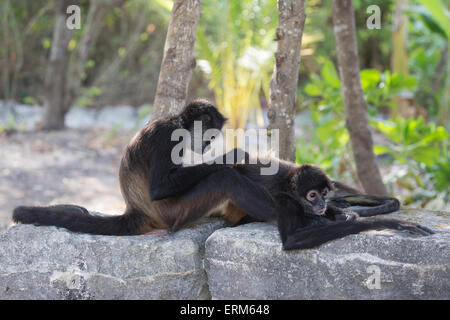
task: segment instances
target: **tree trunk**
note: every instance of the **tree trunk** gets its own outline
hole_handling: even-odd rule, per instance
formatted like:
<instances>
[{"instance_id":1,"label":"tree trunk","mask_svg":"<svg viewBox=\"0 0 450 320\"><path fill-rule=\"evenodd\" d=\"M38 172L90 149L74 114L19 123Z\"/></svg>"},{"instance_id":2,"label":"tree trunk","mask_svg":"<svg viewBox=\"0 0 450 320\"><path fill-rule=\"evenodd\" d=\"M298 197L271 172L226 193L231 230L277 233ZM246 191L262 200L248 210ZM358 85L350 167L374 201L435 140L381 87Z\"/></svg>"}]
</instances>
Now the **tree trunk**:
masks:
<instances>
[{"instance_id":1,"label":"tree trunk","mask_svg":"<svg viewBox=\"0 0 450 320\"><path fill-rule=\"evenodd\" d=\"M166 116L175 114L181 110L185 105L191 76L196 64L194 53L194 47L196 39L196 31L201 12L201 0L174 0L171 19L170 20L164 50L164 54L153 107L152 120Z\"/></svg>"},{"instance_id":2,"label":"tree trunk","mask_svg":"<svg viewBox=\"0 0 450 320\"><path fill-rule=\"evenodd\" d=\"M68 44L71 38L72 32L66 25L66 7L72 3L67 0L63 1L55 1L55 6L56 18L49 61L47 66L45 78L45 107L44 116L41 128L45 130L60 129L64 127L64 97L66 81L66 77L69 61Z\"/></svg>"},{"instance_id":3,"label":"tree trunk","mask_svg":"<svg viewBox=\"0 0 450 320\"><path fill-rule=\"evenodd\" d=\"M437 120L438 124L444 126L448 129L450 129L450 119L449 115L450 115L449 109L450 103L450 90L446 89L447 90L443 90L443 94L439 102L439 108ZM444 63L444 67L446 64L446 76L444 84L444 88L450 88L450 55L446 54L447 61L445 65ZM448 46L447 44L447 48L448 50Z\"/></svg>"},{"instance_id":4,"label":"tree trunk","mask_svg":"<svg viewBox=\"0 0 450 320\"><path fill-rule=\"evenodd\" d=\"M295 161L294 126L298 78L300 59L302 37L306 14L305 13L305 0L278 0L278 6L279 26L276 31L276 41L278 41L278 46L275 56L275 65L274 70L270 84L270 98L268 115L269 121L268 130L279 129L279 152L278 156L282 159ZM275 149L273 145L271 149Z\"/></svg>"},{"instance_id":5,"label":"tree trunk","mask_svg":"<svg viewBox=\"0 0 450 320\"><path fill-rule=\"evenodd\" d=\"M124 3L126 0L91 0L89 6L86 21L83 27L83 33L78 50L74 51L74 56L69 68L65 98L64 103L64 113L68 112L78 95L81 84L84 78L84 74L85 64L90 50L95 44L101 29L103 19L111 9Z\"/></svg>"},{"instance_id":6,"label":"tree trunk","mask_svg":"<svg viewBox=\"0 0 450 320\"><path fill-rule=\"evenodd\" d=\"M449 50L449 46L448 42L447 42L442 52L440 60L436 68L434 75L432 79L429 95L430 98L434 95L439 88L442 78L443 75L446 68L448 57Z\"/></svg>"},{"instance_id":7,"label":"tree trunk","mask_svg":"<svg viewBox=\"0 0 450 320\"><path fill-rule=\"evenodd\" d=\"M387 192L382 180L373 150L373 142L368 122L367 109L367 104L364 98L361 84L359 64L356 37L355 22L353 5L351 0L333 0L332 4L333 26L337 52L339 70L342 86L342 90L345 109L346 123L349 133L356 165L358 177L367 193L378 195L386 195Z\"/></svg>"},{"instance_id":8,"label":"tree trunk","mask_svg":"<svg viewBox=\"0 0 450 320\"><path fill-rule=\"evenodd\" d=\"M407 45L408 39L408 24L409 26L408 17L404 12L408 7L408 0L396 0L396 7L394 12L393 23L392 45L391 68L392 72L402 75L407 76L409 75L408 59ZM409 100L403 96L398 95L393 97L393 102L396 107L397 108L392 110L392 115L395 116L399 114L405 117L411 114L411 108Z\"/></svg>"},{"instance_id":9,"label":"tree trunk","mask_svg":"<svg viewBox=\"0 0 450 320\"><path fill-rule=\"evenodd\" d=\"M52 93L48 99L49 103L44 118L43 129L60 129L64 127L64 118L77 97L83 80L85 63L88 57L89 50L94 46L100 32L103 19L108 12L113 8L124 3L126 0L91 0L89 6L86 21L82 28L83 32L78 48L73 53L72 60L67 50L67 46L70 39L71 30L66 27L66 7L75 1L63 1L56 4L62 6L63 20L58 14L55 26L55 31L65 34L57 37L59 39L55 43L55 33L53 38L52 53L53 51L53 45L65 50L64 56L58 64L58 70L52 70L52 55L47 69L46 86L48 81L48 87ZM58 45L58 41L61 41L61 46ZM54 76L57 72L58 76Z\"/></svg>"}]
</instances>

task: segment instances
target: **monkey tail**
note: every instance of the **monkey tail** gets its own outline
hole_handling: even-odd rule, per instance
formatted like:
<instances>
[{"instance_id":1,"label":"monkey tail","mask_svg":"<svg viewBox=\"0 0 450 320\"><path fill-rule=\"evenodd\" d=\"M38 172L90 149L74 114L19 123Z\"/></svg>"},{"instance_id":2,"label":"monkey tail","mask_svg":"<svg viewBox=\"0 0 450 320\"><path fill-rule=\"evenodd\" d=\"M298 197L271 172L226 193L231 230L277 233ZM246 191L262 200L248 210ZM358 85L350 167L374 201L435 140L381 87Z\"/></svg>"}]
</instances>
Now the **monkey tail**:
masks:
<instances>
[{"instance_id":1,"label":"monkey tail","mask_svg":"<svg viewBox=\"0 0 450 320\"><path fill-rule=\"evenodd\" d=\"M349 196L340 198L332 199L338 203L342 203L347 202L348 205L344 205L340 206L356 212L362 217L368 217L383 214L387 214L399 210L400 206L399 200L395 198L384 197L380 197L364 195L357 195L353 196Z\"/></svg>"},{"instance_id":2,"label":"monkey tail","mask_svg":"<svg viewBox=\"0 0 450 320\"><path fill-rule=\"evenodd\" d=\"M145 222L145 216L138 212L131 211L122 215L112 216L99 216L91 215L85 208L74 205L56 205L45 207L32 207L20 206L14 209L13 214L13 221L17 223L38 225L63 227L71 231L76 232L103 235L133 235L138 234Z\"/></svg>"}]
</instances>

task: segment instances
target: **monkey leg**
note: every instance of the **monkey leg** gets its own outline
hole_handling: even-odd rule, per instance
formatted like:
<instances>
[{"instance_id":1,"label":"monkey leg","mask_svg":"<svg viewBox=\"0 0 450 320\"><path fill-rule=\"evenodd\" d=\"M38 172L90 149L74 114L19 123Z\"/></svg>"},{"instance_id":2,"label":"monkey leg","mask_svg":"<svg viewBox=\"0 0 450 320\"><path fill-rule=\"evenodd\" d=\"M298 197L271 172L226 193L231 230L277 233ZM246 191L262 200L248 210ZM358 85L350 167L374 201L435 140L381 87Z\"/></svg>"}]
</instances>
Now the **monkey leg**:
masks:
<instances>
[{"instance_id":1,"label":"monkey leg","mask_svg":"<svg viewBox=\"0 0 450 320\"><path fill-rule=\"evenodd\" d=\"M237 225L247 214L246 212L238 208L233 202L229 201L223 210L222 214L230 225Z\"/></svg>"},{"instance_id":2,"label":"monkey leg","mask_svg":"<svg viewBox=\"0 0 450 320\"><path fill-rule=\"evenodd\" d=\"M178 230L184 226L197 220L214 210L224 205L230 199L238 209L246 213L252 217L261 221L268 221L276 218L276 209L275 204L269 193L262 187L230 168L226 167L221 170L210 175L201 181L181 196L162 200L158 208L160 215L166 222L171 230Z\"/></svg>"},{"instance_id":3,"label":"monkey leg","mask_svg":"<svg viewBox=\"0 0 450 320\"><path fill-rule=\"evenodd\" d=\"M231 226L238 226L244 224L255 222L261 222L262 220L254 218L250 216L246 212L242 210L238 207L231 201L228 201L225 207L222 211L222 215L227 221Z\"/></svg>"},{"instance_id":4,"label":"monkey leg","mask_svg":"<svg viewBox=\"0 0 450 320\"><path fill-rule=\"evenodd\" d=\"M338 222L331 224L319 226L311 226L300 228L293 232L287 235L286 239L283 243L283 250L302 249L306 249L315 247L327 242L344 237L351 234L356 234L368 230L372 230L391 229L409 232L415 234L425 236L433 234L433 231L425 227L420 225L399 220L391 219L363 218L358 218L355 220Z\"/></svg>"}]
</instances>

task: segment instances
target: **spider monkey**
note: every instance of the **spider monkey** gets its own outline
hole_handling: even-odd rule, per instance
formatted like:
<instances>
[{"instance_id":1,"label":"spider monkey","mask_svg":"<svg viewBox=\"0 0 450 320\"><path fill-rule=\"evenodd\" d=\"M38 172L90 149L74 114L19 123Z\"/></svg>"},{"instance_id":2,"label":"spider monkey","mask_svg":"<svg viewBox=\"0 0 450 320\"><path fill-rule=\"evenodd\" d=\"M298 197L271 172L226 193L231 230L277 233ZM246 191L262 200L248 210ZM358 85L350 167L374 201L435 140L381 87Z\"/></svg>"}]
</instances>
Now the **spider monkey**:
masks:
<instances>
[{"instance_id":1,"label":"spider monkey","mask_svg":"<svg viewBox=\"0 0 450 320\"><path fill-rule=\"evenodd\" d=\"M379 198L358 194L352 189L336 182L338 194L325 203L328 193L336 188L326 175L319 168L306 165L301 166L280 160L279 172L271 177L258 174L262 165L238 164L243 159L248 160L249 155L239 149L232 150L213 163L203 163L187 167L172 162L171 153L177 142L170 140L175 129L186 129L193 133L194 121L201 121L203 133L209 129L221 129L226 120L214 106L205 100L195 100L184 108L178 115L150 123L138 132L125 149L120 166L119 177L122 195L126 203L125 214L117 216L93 216L83 207L72 205L59 205L47 207L17 207L13 213L13 220L20 223L64 227L75 232L108 235L133 235L146 233L154 229L178 230L206 215L221 209L228 221L235 224L246 220L277 221L284 249L310 248L328 241L365 230L386 228L405 230L421 234L431 234L432 231L418 225L395 220L376 220L371 218L363 219L355 212L340 208L361 205L374 207L360 209L361 215L371 215L390 212L389 208L398 208L398 200L391 198ZM230 152L236 161L231 164L225 164ZM208 147L210 141L202 142L202 151Z\"/></svg>"},{"instance_id":2,"label":"spider monkey","mask_svg":"<svg viewBox=\"0 0 450 320\"><path fill-rule=\"evenodd\" d=\"M278 209L277 224L284 250L313 248L326 242L363 231L368 230L390 229L401 230L422 235L429 235L435 233L431 230L418 224L392 219L382 219L370 216L392 212L399 208L399 202L395 198L361 195L355 190L341 183L331 181L325 173L317 167L312 165L300 165L276 159L271 161L279 161L279 170L277 174L264 176L259 173L262 164L238 164L234 166L235 170L257 183L265 186L276 202ZM245 213L241 211L241 217L245 217Z\"/></svg>"},{"instance_id":3,"label":"spider monkey","mask_svg":"<svg viewBox=\"0 0 450 320\"><path fill-rule=\"evenodd\" d=\"M75 232L106 235L135 235L149 232L154 229L167 229L176 231L212 212L219 210L229 199L238 208L254 218L262 221L276 219L276 205L266 190L232 168L233 164L225 164L229 158L228 154L223 155L222 160L211 164L204 163L188 167L174 164L171 159L171 152L178 142L170 140L175 129L189 129L193 140L194 121L201 121L203 133L209 129L221 130L226 120L218 110L208 101L199 99L190 103L177 115L164 119L151 122L138 132L127 146L122 157L119 173L121 192L126 204L125 214L117 216L93 216L83 207L72 205L58 205L46 207L16 207L13 213L13 220L19 223L63 227ZM239 149L229 151L236 162L247 155ZM209 145L210 141L202 142L203 150ZM230 209L230 221L234 221L232 217L235 210Z\"/></svg>"}]
</instances>

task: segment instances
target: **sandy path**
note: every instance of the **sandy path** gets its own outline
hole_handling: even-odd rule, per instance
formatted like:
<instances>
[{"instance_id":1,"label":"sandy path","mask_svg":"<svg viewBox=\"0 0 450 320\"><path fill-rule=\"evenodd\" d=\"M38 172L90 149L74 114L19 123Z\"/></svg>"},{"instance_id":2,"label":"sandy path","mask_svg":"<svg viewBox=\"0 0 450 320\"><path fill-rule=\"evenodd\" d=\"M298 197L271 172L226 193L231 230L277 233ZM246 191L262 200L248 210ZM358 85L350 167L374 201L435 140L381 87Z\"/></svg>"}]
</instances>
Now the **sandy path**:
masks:
<instances>
[{"instance_id":1,"label":"sandy path","mask_svg":"<svg viewBox=\"0 0 450 320\"><path fill-rule=\"evenodd\" d=\"M122 150L133 134L129 132L115 133L111 131L94 129L84 130L67 129L62 131L49 133L37 132L18 132L10 134L0 133L0 229L5 228L11 221L12 210L19 205L43 205L67 203L80 205L91 210L107 213L121 213L124 208L118 180L118 171Z\"/></svg>"}]
</instances>

